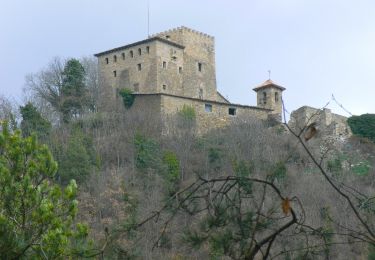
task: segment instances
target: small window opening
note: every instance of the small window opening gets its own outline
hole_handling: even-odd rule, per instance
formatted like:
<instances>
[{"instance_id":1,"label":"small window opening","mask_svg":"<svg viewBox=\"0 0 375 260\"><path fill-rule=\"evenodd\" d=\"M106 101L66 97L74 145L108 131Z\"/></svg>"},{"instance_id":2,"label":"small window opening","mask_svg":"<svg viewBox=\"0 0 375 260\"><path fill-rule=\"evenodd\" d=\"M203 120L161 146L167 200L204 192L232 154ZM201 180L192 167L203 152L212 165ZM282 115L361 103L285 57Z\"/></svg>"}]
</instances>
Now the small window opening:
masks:
<instances>
[{"instance_id":1,"label":"small window opening","mask_svg":"<svg viewBox=\"0 0 375 260\"><path fill-rule=\"evenodd\" d=\"M265 92L263 92L263 104L266 104L267 102L267 93Z\"/></svg>"},{"instance_id":2,"label":"small window opening","mask_svg":"<svg viewBox=\"0 0 375 260\"><path fill-rule=\"evenodd\" d=\"M116 77L117 77L117 71L113 71L113 76Z\"/></svg>"},{"instance_id":3,"label":"small window opening","mask_svg":"<svg viewBox=\"0 0 375 260\"><path fill-rule=\"evenodd\" d=\"M109 64L109 59L107 58L105 58L106 64Z\"/></svg>"},{"instance_id":4,"label":"small window opening","mask_svg":"<svg viewBox=\"0 0 375 260\"><path fill-rule=\"evenodd\" d=\"M166 85L164 83L162 86L163 90L166 90Z\"/></svg>"},{"instance_id":5,"label":"small window opening","mask_svg":"<svg viewBox=\"0 0 375 260\"><path fill-rule=\"evenodd\" d=\"M117 56L115 54L113 57L113 61L116 62L117 62Z\"/></svg>"},{"instance_id":6,"label":"small window opening","mask_svg":"<svg viewBox=\"0 0 375 260\"><path fill-rule=\"evenodd\" d=\"M212 112L212 105L210 104L205 104L205 112Z\"/></svg>"},{"instance_id":7,"label":"small window opening","mask_svg":"<svg viewBox=\"0 0 375 260\"><path fill-rule=\"evenodd\" d=\"M167 40L168 39L170 38L170 35L167 35L165 36Z\"/></svg>"},{"instance_id":8,"label":"small window opening","mask_svg":"<svg viewBox=\"0 0 375 260\"><path fill-rule=\"evenodd\" d=\"M167 65L166 61L163 61L162 67L165 69L167 66Z\"/></svg>"},{"instance_id":9,"label":"small window opening","mask_svg":"<svg viewBox=\"0 0 375 260\"><path fill-rule=\"evenodd\" d=\"M278 102L279 100L279 93L277 92L275 92L275 102Z\"/></svg>"},{"instance_id":10,"label":"small window opening","mask_svg":"<svg viewBox=\"0 0 375 260\"><path fill-rule=\"evenodd\" d=\"M203 90L201 87L199 90L199 99L203 99Z\"/></svg>"},{"instance_id":11,"label":"small window opening","mask_svg":"<svg viewBox=\"0 0 375 260\"><path fill-rule=\"evenodd\" d=\"M228 114L234 116L236 115L236 108L229 108L228 110Z\"/></svg>"},{"instance_id":12,"label":"small window opening","mask_svg":"<svg viewBox=\"0 0 375 260\"><path fill-rule=\"evenodd\" d=\"M139 83L135 83L134 85L133 83L134 91L137 92L139 91Z\"/></svg>"},{"instance_id":13,"label":"small window opening","mask_svg":"<svg viewBox=\"0 0 375 260\"><path fill-rule=\"evenodd\" d=\"M134 56L132 49L130 52L130 57L133 58Z\"/></svg>"},{"instance_id":14,"label":"small window opening","mask_svg":"<svg viewBox=\"0 0 375 260\"><path fill-rule=\"evenodd\" d=\"M140 47L138 50L138 55L140 56L142 53L142 51Z\"/></svg>"},{"instance_id":15,"label":"small window opening","mask_svg":"<svg viewBox=\"0 0 375 260\"><path fill-rule=\"evenodd\" d=\"M150 51L150 47L148 45L146 48L146 52L149 54Z\"/></svg>"},{"instance_id":16,"label":"small window opening","mask_svg":"<svg viewBox=\"0 0 375 260\"><path fill-rule=\"evenodd\" d=\"M182 73L182 67L179 67L179 73Z\"/></svg>"},{"instance_id":17,"label":"small window opening","mask_svg":"<svg viewBox=\"0 0 375 260\"><path fill-rule=\"evenodd\" d=\"M198 71L201 72L202 72L202 63L198 63Z\"/></svg>"},{"instance_id":18,"label":"small window opening","mask_svg":"<svg viewBox=\"0 0 375 260\"><path fill-rule=\"evenodd\" d=\"M140 70L141 72L142 66L141 64L137 64L137 68L139 72Z\"/></svg>"},{"instance_id":19,"label":"small window opening","mask_svg":"<svg viewBox=\"0 0 375 260\"><path fill-rule=\"evenodd\" d=\"M122 59L125 60L125 53L122 53Z\"/></svg>"}]
</instances>

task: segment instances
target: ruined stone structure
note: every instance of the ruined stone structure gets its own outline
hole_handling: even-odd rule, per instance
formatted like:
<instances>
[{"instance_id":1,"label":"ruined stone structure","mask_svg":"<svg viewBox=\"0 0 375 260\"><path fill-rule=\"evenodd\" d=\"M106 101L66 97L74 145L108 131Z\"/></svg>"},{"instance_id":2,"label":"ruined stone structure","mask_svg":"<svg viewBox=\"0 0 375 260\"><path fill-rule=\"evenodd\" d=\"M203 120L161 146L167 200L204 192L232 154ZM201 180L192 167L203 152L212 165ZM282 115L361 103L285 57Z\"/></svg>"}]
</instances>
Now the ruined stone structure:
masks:
<instances>
[{"instance_id":1,"label":"ruined stone structure","mask_svg":"<svg viewBox=\"0 0 375 260\"><path fill-rule=\"evenodd\" d=\"M292 112L289 123L288 123L291 128L297 131L313 123L315 124L318 131L320 135L324 136L347 137L352 134L349 126L347 123L347 118L343 116L336 114L332 113L330 109L318 109L306 106L304 106Z\"/></svg>"},{"instance_id":2,"label":"ruined stone structure","mask_svg":"<svg viewBox=\"0 0 375 260\"><path fill-rule=\"evenodd\" d=\"M253 89L257 94L257 106L240 105L231 103L217 91L215 63L215 46L214 37L185 27L181 27L153 35L147 39L99 53L95 55L98 59L100 76L107 88L112 89L114 96L119 89L126 88L132 90L136 98L131 110L149 114L162 121L164 116L176 114L185 106L193 107L196 113L197 129L201 132L205 132L210 129L227 125L236 119L247 120L250 116L265 120L270 118L280 120L282 109L282 92L286 89L269 80ZM326 122L331 115L327 111ZM298 115L296 120L300 120Z\"/></svg>"}]
</instances>

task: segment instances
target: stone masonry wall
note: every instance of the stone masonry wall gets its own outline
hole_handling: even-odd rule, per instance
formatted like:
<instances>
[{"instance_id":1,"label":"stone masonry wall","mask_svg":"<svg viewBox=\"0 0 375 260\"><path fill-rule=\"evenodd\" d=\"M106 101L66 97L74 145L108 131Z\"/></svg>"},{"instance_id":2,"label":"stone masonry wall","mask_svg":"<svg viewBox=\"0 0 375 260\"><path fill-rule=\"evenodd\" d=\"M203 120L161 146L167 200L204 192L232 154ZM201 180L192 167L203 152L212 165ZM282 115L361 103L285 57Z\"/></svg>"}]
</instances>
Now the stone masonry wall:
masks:
<instances>
[{"instance_id":1,"label":"stone masonry wall","mask_svg":"<svg viewBox=\"0 0 375 260\"><path fill-rule=\"evenodd\" d=\"M162 115L173 115L178 113L186 105L194 108L196 114L197 132L201 134L206 132L211 129L223 127L229 125L235 120L248 120L254 117L265 120L268 118L269 110L261 109L254 107L244 106L232 104L216 102L213 101L185 98L165 95L161 95L161 111ZM229 109L235 109L235 115L229 115ZM208 112L206 109L206 105L211 105L212 111Z\"/></svg>"},{"instance_id":2,"label":"stone masonry wall","mask_svg":"<svg viewBox=\"0 0 375 260\"><path fill-rule=\"evenodd\" d=\"M157 41L153 41L147 43L116 51L98 57L100 77L108 87L117 88L128 88L137 93L153 93L157 91L157 60L156 55L157 49ZM139 49L141 50L141 54L138 53ZM141 66L139 71L138 63ZM133 57L131 56L131 52L133 52ZM115 56L117 57L117 61L115 61ZM146 52L148 48L149 52Z\"/></svg>"},{"instance_id":3,"label":"stone masonry wall","mask_svg":"<svg viewBox=\"0 0 375 260\"><path fill-rule=\"evenodd\" d=\"M336 114L332 113L330 109L318 109L306 106L304 106L296 110L291 113L290 121L288 123L291 128L297 130L302 129L303 127L312 123L316 123L316 126L321 135L326 135L347 137L351 135L351 131L349 126L347 123L347 118L343 116Z\"/></svg>"},{"instance_id":4,"label":"stone masonry wall","mask_svg":"<svg viewBox=\"0 0 375 260\"><path fill-rule=\"evenodd\" d=\"M195 31L185 27L180 27L178 28L157 34L154 36L159 36L182 45L185 46L183 62L183 95L188 97L212 100L219 100L216 90L215 50L214 38L206 34ZM201 70L199 72L199 65Z\"/></svg>"}]
</instances>

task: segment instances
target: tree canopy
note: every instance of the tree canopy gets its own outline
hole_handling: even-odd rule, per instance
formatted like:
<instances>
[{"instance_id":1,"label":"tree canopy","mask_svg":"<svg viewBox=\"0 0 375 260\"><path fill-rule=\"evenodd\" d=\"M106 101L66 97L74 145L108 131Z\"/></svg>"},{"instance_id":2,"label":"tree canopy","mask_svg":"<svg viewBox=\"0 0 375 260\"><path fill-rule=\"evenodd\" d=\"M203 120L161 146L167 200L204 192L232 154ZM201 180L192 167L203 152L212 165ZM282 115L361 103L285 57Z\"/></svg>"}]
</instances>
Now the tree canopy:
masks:
<instances>
[{"instance_id":1,"label":"tree canopy","mask_svg":"<svg viewBox=\"0 0 375 260\"><path fill-rule=\"evenodd\" d=\"M25 106L21 106L20 108L20 112L22 117L21 125L21 129L24 136L29 136L34 132L37 134L38 138L42 138L48 135L51 130L51 123L47 120L43 118L39 112L38 112L36 107L31 103L27 103Z\"/></svg>"},{"instance_id":2,"label":"tree canopy","mask_svg":"<svg viewBox=\"0 0 375 260\"><path fill-rule=\"evenodd\" d=\"M47 147L38 143L34 136L23 138L18 130L11 132L4 122L0 135L0 254L3 259L24 259L44 258L49 259L68 256L79 252L82 245L79 241L83 241L87 234L87 227L81 224L75 225L73 221L77 213L77 186L74 179L63 189L52 181L57 169L57 165Z\"/></svg>"},{"instance_id":3,"label":"tree canopy","mask_svg":"<svg viewBox=\"0 0 375 260\"><path fill-rule=\"evenodd\" d=\"M365 137L375 142L375 114L362 114L364 115L357 116L353 116L349 118L348 119L348 123L352 130L353 134L363 137Z\"/></svg>"}]
</instances>

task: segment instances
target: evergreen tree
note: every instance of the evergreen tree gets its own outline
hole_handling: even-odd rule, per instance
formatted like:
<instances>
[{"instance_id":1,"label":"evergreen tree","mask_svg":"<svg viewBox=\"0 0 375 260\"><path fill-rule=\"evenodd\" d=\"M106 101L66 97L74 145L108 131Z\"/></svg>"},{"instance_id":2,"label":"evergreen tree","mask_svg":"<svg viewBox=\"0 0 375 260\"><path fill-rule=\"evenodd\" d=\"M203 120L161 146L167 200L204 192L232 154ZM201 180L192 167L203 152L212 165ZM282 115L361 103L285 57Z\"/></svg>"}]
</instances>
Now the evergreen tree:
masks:
<instances>
[{"instance_id":1,"label":"evergreen tree","mask_svg":"<svg viewBox=\"0 0 375 260\"><path fill-rule=\"evenodd\" d=\"M349 118L348 119L348 123L352 130L353 134L363 137L365 137L375 142L375 114L362 114L364 115L357 116L353 116Z\"/></svg>"},{"instance_id":2,"label":"evergreen tree","mask_svg":"<svg viewBox=\"0 0 375 260\"><path fill-rule=\"evenodd\" d=\"M80 62L76 59L71 59L66 62L63 73L62 72L63 79L61 91L62 96L62 100L60 109L62 113L64 122L69 122L72 117L75 117L82 113L83 109L88 105L87 96L87 90L85 84L85 71L83 67Z\"/></svg>"},{"instance_id":3,"label":"evergreen tree","mask_svg":"<svg viewBox=\"0 0 375 260\"><path fill-rule=\"evenodd\" d=\"M83 254L87 230L86 226L80 224L74 225L73 221L77 213L77 202L76 198L77 186L73 179L64 190L52 182L57 169L57 165L46 146L39 145L34 136L23 138L18 130L12 133L7 125L3 124L0 136L0 255L2 259L48 259L65 258L74 254Z\"/></svg>"},{"instance_id":4,"label":"evergreen tree","mask_svg":"<svg viewBox=\"0 0 375 260\"><path fill-rule=\"evenodd\" d=\"M21 125L21 129L23 134L23 136L30 136L34 131L39 139L43 139L44 137L48 136L51 130L51 123L42 117L41 115L33 104L29 103L28 102L25 106L21 106L20 108L20 112L22 117Z\"/></svg>"}]
</instances>

